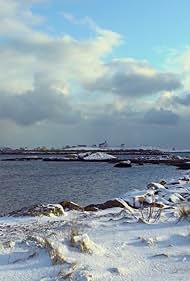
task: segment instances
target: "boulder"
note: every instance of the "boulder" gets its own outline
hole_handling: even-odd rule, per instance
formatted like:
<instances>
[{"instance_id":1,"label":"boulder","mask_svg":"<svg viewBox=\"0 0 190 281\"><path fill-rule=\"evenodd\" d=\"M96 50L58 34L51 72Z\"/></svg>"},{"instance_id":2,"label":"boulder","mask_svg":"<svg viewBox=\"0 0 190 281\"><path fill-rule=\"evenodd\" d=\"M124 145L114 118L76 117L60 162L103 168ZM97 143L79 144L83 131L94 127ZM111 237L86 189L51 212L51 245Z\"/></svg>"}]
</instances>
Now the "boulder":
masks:
<instances>
[{"instance_id":1,"label":"boulder","mask_svg":"<svg viewBox=\"0 0 190 281\"><path fill-rule=\"evenodd\" d=\"M159 183L164 186L168 183L164 180L161 180Z\"/></svg>"},{"instance_id":2,"label":"boulder","mask_svg":"<svg viewBox=\"0 0 190 281\"><path fill-rule=\"evenodd\" d=\"M120 161L115 164L114 167L121 168L125 168L132 167L131 161L129 160L125 161Z\"/></svg>"},{"instance_id":3,"label":"boulder","mask_svg":"<svg viewBox=\"0 0 190 281\"><path fill-rule=\"evenodd\" d=\"M25 208L27 207L20 209L20 210L9 213L9 216L49 216L47 217L54 216L61 216L65 214L63 207L59 204L40 204L32 206L28 208Z\"/></svg>"},{"instance_id":4,"label":"boulder","mask_svg":"<svg viewBox=\"0 0 190 281\"><path fill-rule=\"evenodd\" d=\"M63 201L59 203L65 210L72 210L83 211L84 209L84 208L77 204L71 201Z\"/></svg>"},{"instance_id":5,"label":"boulder","mask_svg":"<svg viewBox=\"0 0 190 281\"><path fill-rule=\"evenodd\" d=\"M97 211L99 210L98 207L97 208L95 204L91 204L89 205L88 205L84 207L84 211L94 211L92 212Z\"/></svg>"},{"instance_id":6,"label":"boulder","mask_svg":"<svg viewBox=\"0 0 190 281\"><path fill-rule=\"evenodd\" d=\"M114 200L109 200L103 203L97 204L92 204L85 207L84 208L85 211L94 211L103 210L111 208L115 208L116 207L128 209L131 212L133 212L133 208L129 206L127 202L121 199L112 199Z\"/></svg>"},{"instance_id":7,"label":"boulder","mask_svg":"<svg viewBox=\"0 0 190 281\"><path fill-rule=\"evenodd\" d=\"M183 162L185 163L180 163L176 165L178 168L178 169L185 170L189 170L190 168L190 162Z\"/></svg>"},{"instance_id":8,"label":"boulder","mask_svg":"<svg viewBox=\"0 0 190 281\"><path fill-rule=\"evenodd\" d=\"M161 190L165 189L165 186L163 184L154 182L152 182L148 184L147 187L149 190Z\"/></svg>"}]
</instances>

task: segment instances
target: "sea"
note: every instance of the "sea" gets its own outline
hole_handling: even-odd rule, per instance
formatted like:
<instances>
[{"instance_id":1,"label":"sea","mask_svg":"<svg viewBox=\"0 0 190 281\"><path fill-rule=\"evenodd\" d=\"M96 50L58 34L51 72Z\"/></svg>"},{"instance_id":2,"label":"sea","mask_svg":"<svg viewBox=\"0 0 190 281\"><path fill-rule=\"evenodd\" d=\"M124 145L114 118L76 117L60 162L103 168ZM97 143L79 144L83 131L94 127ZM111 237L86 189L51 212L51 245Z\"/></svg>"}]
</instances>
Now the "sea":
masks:
<instances>
[{"instance_id":1,"label":"sea","mask_svg":"<svg viewBox=\"0 0 190 281\"><path fill-rule=\"evenodd\" d=\"M49 162L37 160L27 161L1 161L7 155L0 155L0 215L7 214L18 209L40 203L58 203L64 200L73 201L83 206L93 203L99 203L111 199L125 196L126 193L133 190L141 190L146 188L147 184L153 181L157 182L163 179L167 180L178 177L184 172L177 170L175 166L159 165L133 165L132 168L115 168L113 163L95 162Z\"/></svg>"}]
</instances>

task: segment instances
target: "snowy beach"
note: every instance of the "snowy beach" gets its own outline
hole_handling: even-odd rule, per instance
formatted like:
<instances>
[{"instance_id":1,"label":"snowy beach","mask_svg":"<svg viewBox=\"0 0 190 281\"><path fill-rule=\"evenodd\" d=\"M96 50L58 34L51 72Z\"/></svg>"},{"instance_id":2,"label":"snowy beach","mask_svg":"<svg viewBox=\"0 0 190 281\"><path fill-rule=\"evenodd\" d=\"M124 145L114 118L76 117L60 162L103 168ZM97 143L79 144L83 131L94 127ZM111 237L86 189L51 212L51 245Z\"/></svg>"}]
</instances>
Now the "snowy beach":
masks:
<instances>
[{"instance_id":1,"label":"snowy beach","mask_svg":"<svg viewBox=\"0 0 190 281\"><path fill-rule=\"evenodd\" d=\"M22 211L15 216L0 217L0 281L7 281L52 281L67 280L86 281L95 280L100 281L117 280L122 281L131 280L167 280L172 281L187 280L190 272L190 214L189 210L190 190L190 178L188 172L179 178L160 183L152 183L145 187L144 192L129 193L125 199L116 199L121 207L95 211L97 212L69 210L58 204L35 207L28 217L26 207L24 216L20 216Z\"/></svg>"}]
</instances>

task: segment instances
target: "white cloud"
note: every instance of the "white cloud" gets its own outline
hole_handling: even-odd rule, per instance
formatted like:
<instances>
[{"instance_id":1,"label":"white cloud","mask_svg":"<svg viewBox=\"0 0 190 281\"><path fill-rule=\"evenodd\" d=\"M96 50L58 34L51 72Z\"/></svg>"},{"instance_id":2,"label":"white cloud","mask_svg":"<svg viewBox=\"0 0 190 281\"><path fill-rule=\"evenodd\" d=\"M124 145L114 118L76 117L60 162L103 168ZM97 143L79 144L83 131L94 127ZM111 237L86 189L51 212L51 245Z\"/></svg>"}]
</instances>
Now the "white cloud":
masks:
<instances>
[{"instance_id":1,"label":"white cloud","mask_svg":"<svg viewBox=\"0 0 190 281\"><path fill-rule=\"evenodd\" d=\"M79 24L84 28L91 28L90 36L85 39L77 39L65 33L56 36L41 30L46 30L47 24L45 17L33 13L31 7L35 4L40 3L40 0L0 0L0 126L3 137L0 139L4 144L9 137L19 143L19 139L28 143L32 142L32 136L39 134L38 143L49 142L58 143L58 133L64 138L64 142L74 139L84 142L93 142L101 138L110 136L124 143L129 138L134 142L139 140L140 128L146 126L148 122L142 125L143 115L154 107L153 117L160 122L160 115L164 115L166 119L178 113L173 110L174 105L169 105L181 85L180 77L171 71L163 72L153 66L149 62L136 60L132 58L125 58L109 60L109 55L112 55L112 51L122 43L122 36L116 32L98 27L90 18L78 19L71 14L64 14L65 18L75 24ZM184 83L188 89L188 74L190 70L190 56L187 51L180 59L186 78ZM147 138L151 131L146 128ZM163 111L159 111L158 107L163 107ZM180 108L179 114L184 115ZM156 101L158 92L160 96ZM139 133L133 128L138 128ZM184 106L181 102L179 106Z\"/></svg>"},{"instance_id":2,"label":"white cloud","mask_svg":"<svg viewBox=\"0 0 190 281\"><path fill-rule=\"evenodd\" d=\"M13 91L14 88L19 92L25 91L31 88L33 83L36 72L44 73L54 80L58 80L62 79L68 83L75 81L82 84L95 79L104 71L102 64L102 58L110 53L114 47L120 44L121 36L117 33L107 30L102 29L97 27L94 31L94 37L84 40L77 40L68 35L60 36L52 36L46 33L38 31L39 18L31 13L30 6L26 5L21 8L22 1L17 0L16 2L10 0L5 4L0 1L2 10L3 17L0 17L0 37L2 37L0 44L0 55L1 63L0 68L1 80L0 89L7 91Z\"/></svg>"},{"instance_id":3,"label":"white cloud","mask_svg":"<svg viewBox=\"0 0 190 281\"><path fill-rule=\"evenodd\" d=\"M44 18L43 17L38 15L34 15L31 11L31 6L34 2L37 3L41 1L34 1L12 0L0 0L0 36L4 36L7 38L22 36L26 36L30 33L33 32L32 27L37 25L43 23Z\"/></svg>"}]
</instances>

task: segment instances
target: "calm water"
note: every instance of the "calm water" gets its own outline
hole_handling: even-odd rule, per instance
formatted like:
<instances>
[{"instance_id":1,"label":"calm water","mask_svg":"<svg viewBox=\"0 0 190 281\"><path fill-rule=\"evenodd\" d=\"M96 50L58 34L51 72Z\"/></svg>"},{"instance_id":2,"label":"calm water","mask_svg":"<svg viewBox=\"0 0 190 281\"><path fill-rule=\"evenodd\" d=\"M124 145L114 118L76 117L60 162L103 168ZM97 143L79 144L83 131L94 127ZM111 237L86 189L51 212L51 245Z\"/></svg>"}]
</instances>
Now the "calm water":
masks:
<instances>
[{"instance_id":1,"label":"calm water","mask_svg":"<svg viewBox=\"0 0 190 281\"><path fill-rule=\"evenodd\" d=\"M106 163L62 162L47 162L39 161L17 162L8 162L0 161L0 214L9 212L23 207L42 202L59 202L63 200L71 200L83 205L91 203L101 202L112 198L121 196L130 190L137 189L142 189L151 181L157 181L161 179L165 179L175 177L182 173L174 167L159 165L132 166L134 167L126 169L113 168L113 164ZM7 158L5 157L0 156L0 158Z\"/></svg>"}]
</instances>

